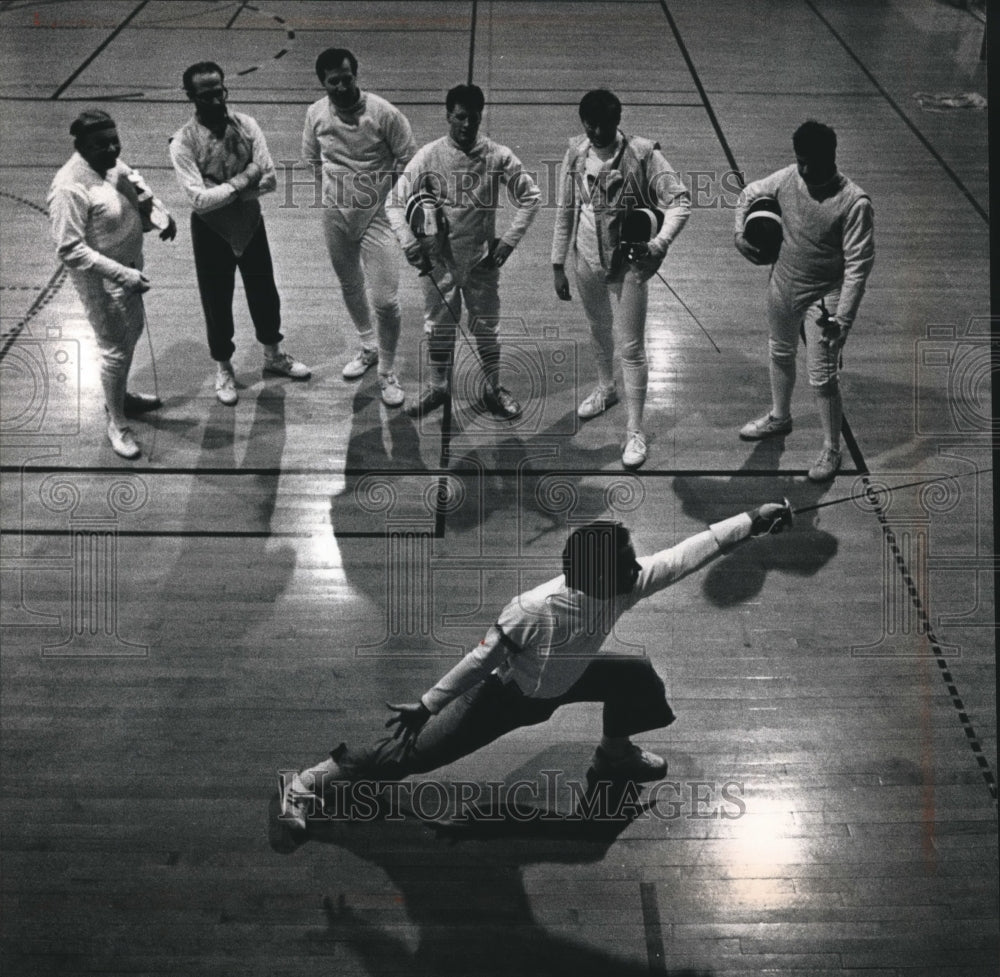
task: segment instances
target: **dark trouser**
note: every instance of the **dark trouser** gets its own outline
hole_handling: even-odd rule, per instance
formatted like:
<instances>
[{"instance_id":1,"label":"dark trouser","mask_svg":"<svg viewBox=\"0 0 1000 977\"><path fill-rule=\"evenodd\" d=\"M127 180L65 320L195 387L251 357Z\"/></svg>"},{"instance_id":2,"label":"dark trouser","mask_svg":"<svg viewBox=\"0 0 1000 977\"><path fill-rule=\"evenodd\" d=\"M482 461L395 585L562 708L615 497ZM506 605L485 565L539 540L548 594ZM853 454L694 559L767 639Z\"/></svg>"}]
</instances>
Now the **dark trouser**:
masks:
<instances>
[{"instance_id":1,"label":"dark trouser","mask_svg":"<svg viewBox=\"0 0 1000 977\"><path fill-rule=\"evenodd\" d=\"M228 361L235 351L233 340L235 330L232 308L236 268L240 271L257 340L263 344L277 344L283 339L280 329L280 300L274 280L272 261L263 218L259 224L250 242L241 255L237 256L228 242L196 215L191 215L191 231L196 273L206 324L208 341L212 358L216 361Z\"/></svg>"},{"instance_id":2,"label":"dark trouser","mask_svg":"<svg viewBox=\"0 0 1000 977\"><path fill-rule=\"evenodd\" d=\"M355 751L341 745L332 754L347 779L397 780L411 774L428 772L468 755L514 729L544 722L562 705L577 702L603 702L603 734L616 738L667 726L676 719L665 697L665 686L647 658L615 658L611 656L594 660L571 688L556 698L538 699L525 696L513 681L505 685L493 674L453 701L425 723L408 754L400 740L387 735L371 748Z\"/></svg>"}]
</instances>

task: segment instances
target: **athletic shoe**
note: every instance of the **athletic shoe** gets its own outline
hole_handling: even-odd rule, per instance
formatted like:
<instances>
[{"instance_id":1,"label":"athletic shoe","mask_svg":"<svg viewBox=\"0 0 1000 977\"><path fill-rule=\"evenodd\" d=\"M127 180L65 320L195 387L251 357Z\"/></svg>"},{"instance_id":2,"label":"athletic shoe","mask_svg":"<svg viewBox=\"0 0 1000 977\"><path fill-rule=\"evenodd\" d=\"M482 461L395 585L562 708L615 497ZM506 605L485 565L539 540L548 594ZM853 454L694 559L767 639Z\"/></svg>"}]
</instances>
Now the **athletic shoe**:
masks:
<instances>
[{"instance_id":1,"label":"athletic shoe","mask_svg":"<svg viewBox=\"0 0 1000 977\"><path fill-rule=\"evenodd\" d=\"M629 744L628 750L621 756L613 756L600 746L595 749L590 768L596 779L628 780L638 783L658 780L664 777L667 771L667 763L664 758L643 749L634 744Z\"/></svg>"},{"instance_id":2,"label":"athletic shoe","mask_svg":"<svg viewBox=\"0 0 1000 977\"><path fill-rule=\"evenodd\" d=\"M739 433L740 438L747 441L762 440L767 438L786 435L792 431L792 421L791 416L783 420L775 418L769 413L761 417L749 422L742 427Z\"/></svg>"},{"instance_id":3,"label":"athletic shoe","mask_svg":"<svg viewBox=\"0 0 1000 977\"><path fill-rule=\"evenodd\" d=\"M596 417L618 403L618 397L616 388L613 384L609 387L597 386L592 393L581 402L577 410L578 417L584 420L588 420Z\"/></svg>"},{"instance_id":4,"label":"athletic shoe","mask_svg":"<svg viewBox=\"0 0 1000 977\"><path fill-rule=\"evenodd\" d=\"M483 401L492 414L503 419L512 420L518 417L523 412L520 404L507 389L501 386L495 388L489 388L484 392Z\"/></svg>"},{"instance_id":5,"label":"athletic shoe","mask_svg":"<svg viewBox=\"0 0 1000 977\"><path fill-rule=\"evenodd\" d=\"M127 416L134 416L156 410L162 407L162 401L155 395L128 392L125 394L124 411Z\"/></svg>"},{"instance_id":6,"label":"athletic shoe","mask_svg":"<svg viewBox=\"0 0 1000 977\"><path fill-rule=\"evenodd\" d=\"M298 380L308 379L311 375L310 369L302 363L296 360L286 352L279 352L273 355L265 353L263 371L264 373L285 376Z\"/></svg>"},{"instance_id":7,"label":"athletic shoe","mask_svg":"<svg viewBox=\"0 0 1000 977\"><path fill-rule=\"evenodd\" d=\"M623 452L622 459L623 466L627 468L639 468L647 459L647 445L644 434L640 431L630 431L628 435L628 439Z\"/></svg>"},{"instance_id":8,"label":"athletic shoe","mask_svg":"<svg viewBox=\"0 0 1000 977\"><path fill-rule=\"evenodd\" d=\"M364 375L365 372L378 361L378 350L373 348L363 348L344 366L342 373L344 379L357 379Z\"/></svg>"},{"instance_id":9,"label":"athletic shoe","mask_svg":"<svg viewBox=\"0 0 1000 977\"><path fill-rule=\"evenodd\" d=\"M318 798L313 792L305 788L298 774L285 783L283 792L281 796L279 819L289 828L301 832L306 830L308 817L318 809Z\"/></svg>"},{"instance_id":10,"label":"athletic shoe","mask_svg":"<svg viewBox=\"0 0 1000 977\"><path fill-rule=\"evenodd\" d=\"M238 401L238 392L236 387L235 378L232 367L220 364L215 377L215 388L217 399L223 404L229 406L235 405Z\"/></svg>"},{"instance_id":11,"label":"athletic shoe","mask_svg":"<svg viewBox=\"0 0 1000 977\"><path fill-rule=\"evenodd\" d=\"M107 434L113 450L120 456L127 459L134 459L139 457L141 453L140 449L128 427L119 428L113 421L109 420L107 427Z\"/></svg>"},{"instance_id":12,"label":"athletic shoe","mask_svg":"<svg viewBox=\"0 0 1000 977\"><path fill-rule=\"evenodd\" d=\"M414 418L420 418L432 412L443 405L449 398L449 392L442 388L428 385L416 405L409 406L406 410L407 415Z\"/></svg>"},{"instance_id":13,"label":"athletic shoe","mask_svg":"<svg viewBox=\"0 0 1000 977\"><path fill-rule=\"evenodd\" d=\"M405 394L394 373L391 372L387 374L380 373L378 376L382 402L389 407L397 407L401 406L405 399Z\"/></svg>"},{"instance_id":14,"label":"athletic shoe","mask_svg":"<svg viewBox=\"0 0 1000 977\"><path fill-rule=\"evenodd\" d=\"M842 456L839 450L825 447L807 472L809 481L820 483L833 479L842 464Z\"/></svg>"}]
</instances>

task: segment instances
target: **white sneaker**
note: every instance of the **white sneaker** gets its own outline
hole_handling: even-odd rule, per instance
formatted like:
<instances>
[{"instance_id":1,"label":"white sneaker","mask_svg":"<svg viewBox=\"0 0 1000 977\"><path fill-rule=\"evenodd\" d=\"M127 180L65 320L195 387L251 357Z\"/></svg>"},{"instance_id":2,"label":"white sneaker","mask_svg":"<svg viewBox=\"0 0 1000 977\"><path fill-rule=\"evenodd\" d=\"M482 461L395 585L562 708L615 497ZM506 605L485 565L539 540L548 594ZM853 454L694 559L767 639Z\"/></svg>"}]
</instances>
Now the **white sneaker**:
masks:
<instances>
[{"instance_id":1,"label":"white sneaker","mask_svg":"<svg viewBox=\"0 0 1000 977\"><path fill-rule=\"evenodd\" d=\"M107 434L112 447L116 454L127 459L134 459L139 457L141 453L140 449L131 432L130 428L126 427L119 428L113 421L109 420L107 427Z\"/></svg>"},{"instance_id":2,"label":"white sneaker","mask_svg":"<svg viewBox=\"0 0 1000 977\"><path fill-rule=\"evenodd\" d=\"M627 468L638 468L647 460L647 445L644 434L640 431L630 431L628 435L628 439L622 455L622 465Z\"/></svg>"},{"instance_id":3,"label":"white sneaker","mask_svg":"<svg viewBox=\"0 0 1000 977\"><path fill-rule=\"evenodd\" d=\"M286 352L279 352L273 355L265 353L263 371L268 373L285 376L298 380L308 379L311 375L310 369L302 363L296 360Z\"/></svg>"},{"instance_id":4,"label":"white sneaker","mask_svg":"<svg viewBox=\"0 0 1000 977\"><path fill-rule=\"evenodd\" d=\"M236 386L235 377L231 366L227 367L220 364L215 377L215 388L217 399L223 404L229 406L235 405L238 401L238 392Z\"/></svg>"},{"instance_id":5,"label":"white sneaker","mask_svg":"<svg viewBox=\"0 0 1000 977\"><path fill-rule=\"evenodd\" d=\"M740 430L739 435L740 439L747 441L755 441L775 437L784 436L792 431L792 421L791 417L783 419L776 418L770 412L745 424Z\"/></svg>"},{"instance_id":6,"label":"white sneaker","mask_svg":"<svg viewBox=\"0 0 1000 977\"><path fill-rule=\"evenodd\" d=\"M304 832L307 828L307 818L316 812L319 800L315 793L306 789L297 773L292 779L285 783L281 799L279 819L290 828L299 832Z\"/></svg>"},{"instance_id":7,"label":"white sneaker","mask_svg":"<svg viewBox=\"0 0 1000 977\"><path fill-rule=\"evenodd\" d=\"M826 447L822 451L808 471L807 476L810 481L820 483L832 480L842 465L842 455L840 450Z\"/></svg>"},{"instance_id":8,"label":"white sneaker","mask_svg":"<svg viewBox=\"0 0 1000 977\"><path fill-rule=\"evenodd\" d=\"M362 347L360 351L344 366L342 373L344 379L355 379L359 378L372 366L378 362L378 350L374 348L370 349Z\"/></svg>"},{"instance_id":9,"label":"white sneaker","mask_svg":"<svg viewBox=\"0 0 1000 977\"><path fill-rule=\"evenodd\" d=\"M630 744L624 754L616 756L609 753L599 745L596 749L591 762L591 769L598 779L606 778L627 780L638 783L662 779L667 773L667 762L663 757L641 748L634 744Z\"/></svg>"},{"instance_id":10,"label":"white sneaker","mask_svg":"<svg viewBox=\"0 0 1000 977\"><path fill-rule=\"evenodd\" d=\"M577 411L578 416L585 421L596 417L618 403L618 397L615 385L613 384L609 387L603 387L599 385L579 405Z\"/></svg>"},{"instance_id":11,"label":"white sneaker","mask_svg":"<svg viewBox=\"0 0 1000 977\"><path fill-rule=\"evenodd\" d=\"M384 404L389 407L398 407L402 405L405 399L405 394L394 373L391 372L387 374L380 373L378 378L381 394L381 398Z\"/></svg>"}]
</instances>

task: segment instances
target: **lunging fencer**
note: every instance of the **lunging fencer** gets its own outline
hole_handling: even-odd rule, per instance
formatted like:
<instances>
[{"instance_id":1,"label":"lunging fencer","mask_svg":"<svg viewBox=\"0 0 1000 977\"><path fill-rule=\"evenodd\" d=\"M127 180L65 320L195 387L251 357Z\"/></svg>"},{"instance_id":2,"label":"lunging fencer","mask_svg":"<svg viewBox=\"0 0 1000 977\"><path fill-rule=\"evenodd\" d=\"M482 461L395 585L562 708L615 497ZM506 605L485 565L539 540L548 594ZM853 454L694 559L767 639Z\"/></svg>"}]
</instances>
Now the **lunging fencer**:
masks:
<instances>
[{"instance_id":1,"label":"lunging fencer","mask_svg":"<svg viewBox=\"0 0 1000 977\"><path fill-rule=\"evenodd\" d=\"M393 711L385 726L393 730L369 746L351 748L341 743L330 757L288 779L281 787L281 820L292 831L302 832L326 791L349 781L393 782L412 774L429 772L468 755L513 730L546 721L562 705L578 702L603 703L603 734L593 756L591 773L595 778L645 782L665 776L666 760L632 743L631 736L670 725L676 718L666 698L664 684L647 657L600 655L601 648L619 617L644 599L700 569L747 538L780 532L793 518L788 501L768 504L722 521L668 549L638 560L628 530L618 522L599 521L573 530L562 553L563 574L521 594L508 603L482 641L414 703L388 706Z\"/></svg>"},{"instance_id":2,"label":"lunging fencer","mask_svg":"<svg viewBox=\"0 0 1000 977\"><path fill-rule=\"evenodd\" d=\"M690 216L690 193L662 154L658 143L639 137L626 137L619 127L622 111L620 100L610 91L599 89L584 94L578 110L585 134L573 138L562 162L551 256L556 294L562 301L571 299L564 263L571 250L577 286L589 324L597 372L597 386L579 405L577 415L584 420L595 418L619 401L614 375L614 355L616 342L620 351L627 418L622 464L629 469L641 466L647 458L648 449L643 420L648 380L645 334L649 279L656 273L672 244ZM662 224L646 243L623 249L622 228L631 213L639 208L663 212Z\"/></svg>"},{"instance_id":3,"label":"lunging fencer","mask_svg":"<svg viewBox=\"0 0 1000 977\"><path fill-rule=\"evenodd\" d=\"M127 419L163 406L158 397L126 390L134 351L145 325L143 295L150 287L150 280L143 272L143 233L158 228L162 240L174 240L177 227L137 172L119 159L121 144L115 121L105 111L92 109L81 112L69 127L76 151L54 176L47 199L51 230L59 258L66 267L80 297L100 351L100 373L107 418L107 436L115 453L130 460L142 454Z\"/></svg>"},{"instance_id":4,"label":"lunging fencer","mask_svg":"<svg viewBox=\"0 0 1000 977\"><path fill-rule=\"evenodd\" d=\"M406 116L388 101L357 86L358 62L352 51L332 47L319 54L314 69L327 94L308 108L302 139L302 155L321 181L323 229L329 256L340 285L347 311L358 333L360 349L343 367L344 379L358 379L377 362L381 399L387 406L398 407L404 402L404 393L393 370L400 331L401 315L397 294L399 282L399 247L385 213L385 201L394 180L417 151L411 128Z\"/></svg>"},{"instance_id":5,"label":"lunging fencer","mask_svg":"<svg viewBox=\"0 0 1000 977\"><path fill-rule=\"evenodd\" d=\"M520 416L522 407L500 381L499 300L499 271L528 229L541 203L541 191L511 149L478 134L486 101L479 86L461 84L448 91L445 104L449 134L420 148L407 166L388 199L387 214L408 261L421 272L425 303L425 332L428 337L429 382L418 403L407 410L411 416L421 417L443 405L450 395L456 342L463 301L467 310L469 328L485 373L484 402L493 415L509 420ZM419 194L432 200L437 216L434 224L418 239L407 219L407 205ZM496 213L505 192L516 208L504 235L496 237Z\"/></svg>"},{"instance_id":6,"label":"lunging fencer","mask_svg":"<svg viewBox=\"0 0 1000 977\"><path fill-rule=\"evenodd\" d=\"M791 401L796 375L796 357L800 334L805 341L809 383L815 393L823 434L823 448L808 472L809 480L821 483L834 478L841 465L842 400L839 380L841 353L860 305L875 256L873 206L866 192L837 170L835 130L812 119L797 128L792 138L796 162L744 188L735 213L735 244L740 253L754 264L766 263L763 254L744 237L744 221L753 202L764 197L773 197L781 209L782 243L768 283L769 363L772 402L769 412L743 426L739 437L750 441L785 435L792 431Z\"/></svg>"},{"instance_id":7,"label":"lunging fencer","mask_svg":"<svg viewBox=\"0 0 1000 977\"><path fill-rule=\"evenodd\" d=\"M216 363L215 392L221 404L236 405L238 394L232 362L235 330L232 306L237 268L240 272L257 340L264 346L263 372L305 381L311 374L310 369L282 349L280 298L274 279L273 264L259 197L277 188L276 172L262 130L250 115L229 111L223 69L213 61L194 63L183 72L182 86L196 113L170 140L170 155L176 176L192 207L191 232L197 282L206 323L210 355Z\"/></svg>"}]
</instances>

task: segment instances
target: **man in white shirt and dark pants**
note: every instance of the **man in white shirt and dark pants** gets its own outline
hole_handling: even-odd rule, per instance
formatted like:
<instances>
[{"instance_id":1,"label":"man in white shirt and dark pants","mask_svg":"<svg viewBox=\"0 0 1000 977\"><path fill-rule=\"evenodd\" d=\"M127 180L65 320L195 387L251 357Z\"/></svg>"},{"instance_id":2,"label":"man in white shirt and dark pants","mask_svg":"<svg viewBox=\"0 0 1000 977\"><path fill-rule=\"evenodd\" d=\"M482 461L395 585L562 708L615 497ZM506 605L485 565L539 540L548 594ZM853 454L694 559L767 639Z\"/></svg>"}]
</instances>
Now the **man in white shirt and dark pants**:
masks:
<instances>
[{"instance_id":1,"label":"man in white shirt and dark pants","mask_svg":"<svg viewBox=\"0 0 1000 977\"><path fill-rule=\"evenodd\" d=\"M228 111L223 69L213 62L199 62L188 67L183 74L183 87L195 107L195 116L170 139L170 155L178 180L192 206L191 229L197 279L206 323L210 354L217 364L215 387L218 400L225 405L236 405L238 396L231 358L235 350L232 306L236 269L240 271L257 340L264 346L263 371L305 381L311 370L282 350L280 300L274 279L273 265L259 198L277 187L276 171L261 130L254 119L242 113Z\"/></svg>"},{"instance_id":2,"label":"man in white shirt and dark pants","mask_svg":"<svg viewBox=\"0 0 1000 977\"><path fill-rule=\"evenodd\" d=\"M325 790L345 781L395 781L411 774L431 771L471 753L516 728L546 721L560 705L586 701L603 703L603 735L591 765L597 779L656 780L666 774L666 761L630 742L631 735L669 725L675 718L665 696L664 684L647 658L598 654L618 618L639 601L685 577L749 537L777 533L792 522L788 502L765 504L750 512L731 517L657 554L637 560L628 530L619 523L598 522L573 530L562 553L564 574L521 594L508 603L483 640L415 703L390 706L394 713L386 724L397 729L368 748L351 749L341 744L328 758L285 782L280 818L292 830L302 831Z\"/></svg>"}]
</instances>

